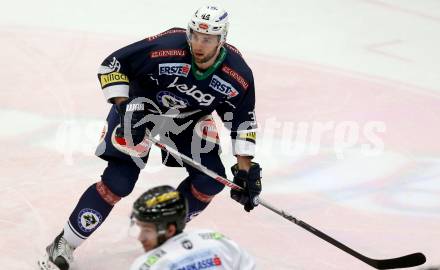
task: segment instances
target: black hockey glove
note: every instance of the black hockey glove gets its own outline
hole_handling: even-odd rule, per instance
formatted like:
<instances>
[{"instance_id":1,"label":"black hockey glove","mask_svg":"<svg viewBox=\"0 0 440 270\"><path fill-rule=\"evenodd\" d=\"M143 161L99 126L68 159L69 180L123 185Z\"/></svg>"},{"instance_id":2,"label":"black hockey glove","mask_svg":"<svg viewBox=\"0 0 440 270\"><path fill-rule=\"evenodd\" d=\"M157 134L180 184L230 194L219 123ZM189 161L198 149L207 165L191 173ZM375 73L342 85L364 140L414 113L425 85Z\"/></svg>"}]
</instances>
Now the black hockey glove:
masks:
<instances>
[{"instance_id":1,"label":"black hockey glove","mask_svg":"<svg viewBox=\"0 0 440 270\"><path fill-rule=\"evenodd\" d=\"M134 98L128 98L127 100L115 105L117 110L119 114L120 122L120 127L117 128L116 133L116 137L124 138L127 143L131 142L125 134L126 129L129 128L131 132L131 137L133 145L139 144L144 138L146 134L146 129L145 124L139 126L135 126L142 118L146 116L147 112L146 108L147 106L142 102L136 102Z\"/></svg>"},{"instance_id":2,"label":"black hockey glove","mask_svg":"<svg viewBox=\"0 0 440 270\"><path fill-rule=\"evenodd\" d=\"M231 170L234 176L233 182L244 189L240 191L231 189L231 198L243 205L245 210L249 212L259 204L257 200L262 188L261 183L261 173L262 169L258 163L252 162L248 173L244 170L239 170L238 163L231 167Z\"/></svg>"}]
</instances>

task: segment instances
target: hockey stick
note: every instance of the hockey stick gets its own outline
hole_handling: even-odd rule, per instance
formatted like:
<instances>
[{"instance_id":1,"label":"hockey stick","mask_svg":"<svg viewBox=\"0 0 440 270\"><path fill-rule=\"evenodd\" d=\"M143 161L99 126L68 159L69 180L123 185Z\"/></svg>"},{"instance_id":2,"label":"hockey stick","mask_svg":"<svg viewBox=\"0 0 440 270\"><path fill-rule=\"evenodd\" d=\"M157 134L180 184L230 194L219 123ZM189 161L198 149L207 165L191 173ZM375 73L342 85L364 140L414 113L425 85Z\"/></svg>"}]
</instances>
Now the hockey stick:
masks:
<instances>
[{"instance_id":1,"label":"hockey stick","mask_svg":"<svg viewBox=\"0 0 440 270\"><path fill-rule=\"evenodd\" d=\"M421 265L426 262L426 257L421 253L415 253L400 257L389 259L383 259L381 260L369 258L361 254L338 241L320 231L303 221L296 218L284 211L276 208L263 200L260 197L258 200L259 204L301 227L340 249L369 265L377 269L390 269L411 267ZM153 138L147 136L146 139L163 150L180 159L188 165L200 171L213 178L217 181L235 190L242 190L242 188L231 181L223 177L183 154Z\"/></svg>"}]
</instances>

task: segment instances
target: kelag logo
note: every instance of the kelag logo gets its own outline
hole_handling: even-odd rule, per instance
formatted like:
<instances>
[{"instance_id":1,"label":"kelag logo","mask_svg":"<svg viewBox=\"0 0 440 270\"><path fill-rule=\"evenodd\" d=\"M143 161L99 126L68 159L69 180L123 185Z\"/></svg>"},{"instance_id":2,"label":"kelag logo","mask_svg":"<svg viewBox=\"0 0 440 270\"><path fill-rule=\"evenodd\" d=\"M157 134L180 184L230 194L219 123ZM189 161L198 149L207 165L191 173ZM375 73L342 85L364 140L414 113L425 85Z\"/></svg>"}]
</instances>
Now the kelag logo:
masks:
<instances>
[{"instance_id":1,"label":"kelag logo","mask_svg":"<svg viewBox=\"0 0 440 270\"><path fill-rule=\"evenodd\" d=\"M189 73L191 66L190 64L182 63L166 63L164 64L159 64L159 75L165 74L166 75L174 75L186 77Z\"/></svg>"},{"instance_id":2,"label":"kelag logo","mask_svg":"<svg viewBox=\"0 0 440 270\"><path fill-rule=\"evenodd\" d=\"M210 87L216 91L228 96L230 98L234 97L238 95L238 91L234 89L231 85L216 75L214 75L209 85Z\"/></svg>"},{"instance_id":3,"label":"kelag logo","mask_svg":"<svg viewBox=\"0 0 440 270\"><path fill-rule=\"evenodd\" d=\"M179 77L175 77L175 80L167 87L170 88L176 88L179 92L184 93L192 97L199 102L199 105L203 106L207 106L211 105L211 104L215 98L215 96L209 94L205 94L200 90L198 90L196 84L191 87L185 84L177 84Z\"/></svg>"}]
</instances>

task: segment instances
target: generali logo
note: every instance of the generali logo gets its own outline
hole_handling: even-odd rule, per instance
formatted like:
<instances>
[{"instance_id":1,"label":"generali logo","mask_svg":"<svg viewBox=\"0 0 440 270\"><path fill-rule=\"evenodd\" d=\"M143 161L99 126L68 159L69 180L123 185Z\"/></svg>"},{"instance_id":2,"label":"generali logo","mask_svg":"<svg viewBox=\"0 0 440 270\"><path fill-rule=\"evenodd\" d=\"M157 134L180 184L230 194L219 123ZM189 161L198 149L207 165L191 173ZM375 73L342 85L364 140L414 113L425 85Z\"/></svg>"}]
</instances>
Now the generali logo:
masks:
<instances>
[{"instance_id":1,"label":"generali logo","mask_svg":"<svg viewBox=\"0 0 440 270\"><path fill-rule=\"evenodd\" d=\"M151 52L150 55L151 58L157 58L174 57L182 57L186 56L186 51L182 49L171 49L169 50L156 50Z\"/></svg>"},{"instance_id":2,"label":"generali logo","mask_svg":"<svg viewBox=\"0 0 440 270\"><path fill-rule=\"evenodd\" d=\"M246 90L248 89L249 85L249 83L237 72L231 68L225 65L223 65L222 70L224 72L230 76L234 79Z\"/></svg>"}]
</instances>

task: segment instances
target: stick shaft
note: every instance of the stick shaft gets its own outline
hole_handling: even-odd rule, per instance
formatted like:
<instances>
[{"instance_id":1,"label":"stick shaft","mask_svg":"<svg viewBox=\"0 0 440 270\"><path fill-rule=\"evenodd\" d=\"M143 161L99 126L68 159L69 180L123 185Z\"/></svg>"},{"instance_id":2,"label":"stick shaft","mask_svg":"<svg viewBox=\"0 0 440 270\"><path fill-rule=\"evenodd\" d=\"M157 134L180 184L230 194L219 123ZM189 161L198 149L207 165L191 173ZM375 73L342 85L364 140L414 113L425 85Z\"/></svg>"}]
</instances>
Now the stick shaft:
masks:
<instances>
[{"instance_id":1,"label":"stick shaft","mask_svg":"<svg viewBox=\"0 0 440 270\"><path fill-rule=\"evenodd\" d=\"M327 242L375 268L380 269L389 269L416 266L425 263L424 255L420 253L412 254L398 258L383 260L377 260L369 258L352 249L317 229L303 221L294 217L286 211L278 209L270 204L260 197L258 200L259 204L292 222ZM146 139L163 150L180 159L186 164L195 168L216 180L217 181L235 190L242 190L242 188L226 178L221 176L192 159L172 148L166 145L161 143L156 139L147 137Z\"/></svg>"}]
</instances>

